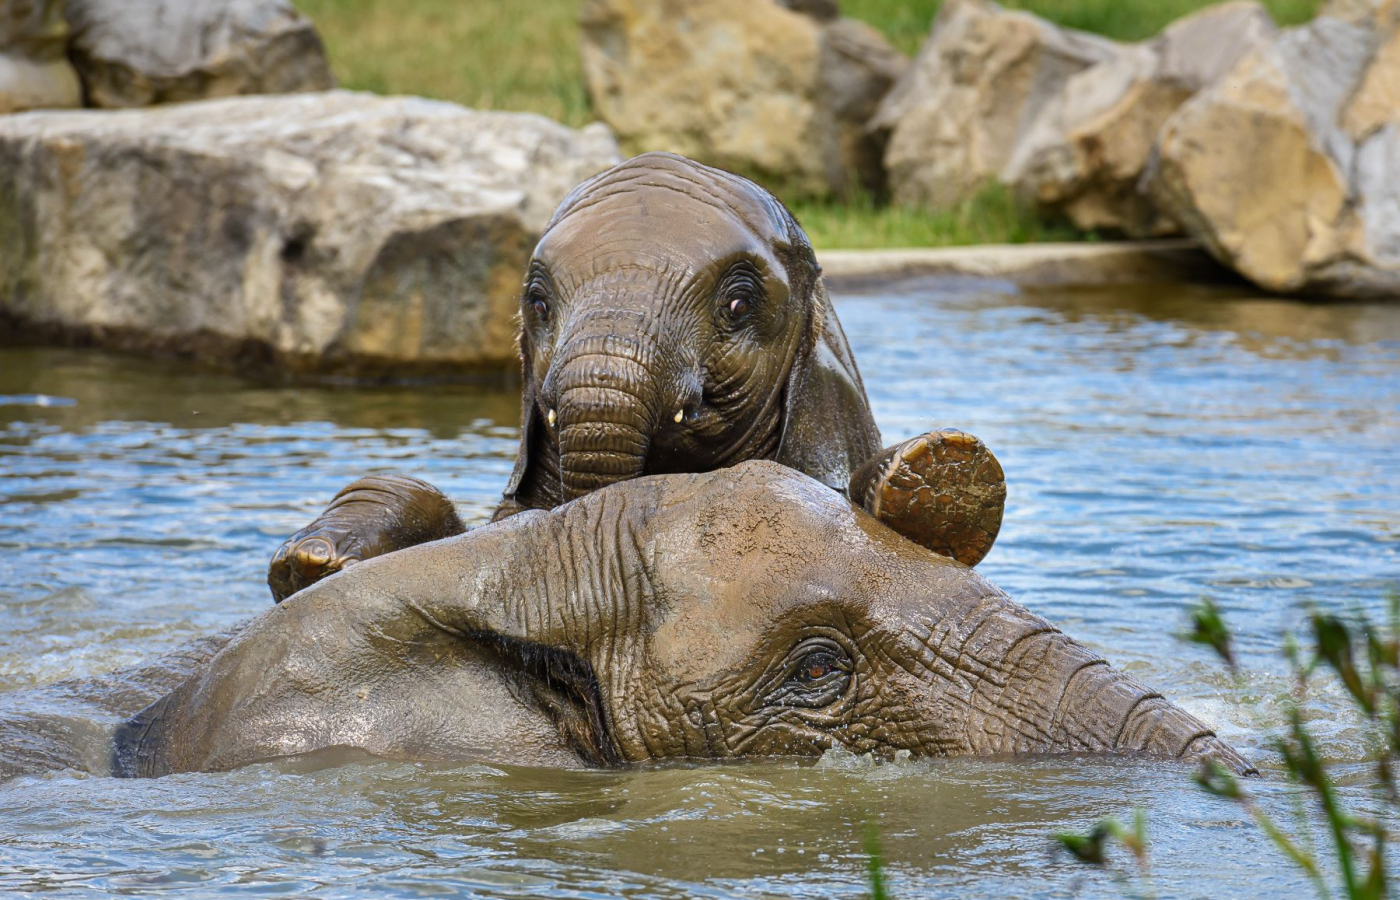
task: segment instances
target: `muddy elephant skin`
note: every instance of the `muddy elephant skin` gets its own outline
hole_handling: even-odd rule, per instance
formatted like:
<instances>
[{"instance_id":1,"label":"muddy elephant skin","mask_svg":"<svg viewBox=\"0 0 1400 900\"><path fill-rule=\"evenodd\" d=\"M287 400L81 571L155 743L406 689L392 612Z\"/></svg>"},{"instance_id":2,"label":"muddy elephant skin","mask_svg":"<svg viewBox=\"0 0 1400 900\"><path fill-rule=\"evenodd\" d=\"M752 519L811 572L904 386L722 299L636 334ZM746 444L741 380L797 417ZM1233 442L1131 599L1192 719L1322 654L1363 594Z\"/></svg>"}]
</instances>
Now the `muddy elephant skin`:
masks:
<instances>
[{"instance_id":1,"label":"muddy elephant skin","mask_svg":"<svg viewBox=\"0 0 1400 900\"><path fill-rule=\"evenodd\" d=\"M837 745L887 758L904 749L916 756L1126 753L1189 761L1210 757L1241 773L1252 767L1207 727L1019 605L967 567L908 542L819 482L773 462L755 461L711 474L646 477L603 488L552 511L529 511L461 535L370 560L312 586L259 617L184 683L119 729L115 752L119 774L152 776L191 770L222 770L259 760L332 748L353 748L389 758L476 759L556 765L611 766L648 760L817 755Z\"/></svg>"}]
</instances>

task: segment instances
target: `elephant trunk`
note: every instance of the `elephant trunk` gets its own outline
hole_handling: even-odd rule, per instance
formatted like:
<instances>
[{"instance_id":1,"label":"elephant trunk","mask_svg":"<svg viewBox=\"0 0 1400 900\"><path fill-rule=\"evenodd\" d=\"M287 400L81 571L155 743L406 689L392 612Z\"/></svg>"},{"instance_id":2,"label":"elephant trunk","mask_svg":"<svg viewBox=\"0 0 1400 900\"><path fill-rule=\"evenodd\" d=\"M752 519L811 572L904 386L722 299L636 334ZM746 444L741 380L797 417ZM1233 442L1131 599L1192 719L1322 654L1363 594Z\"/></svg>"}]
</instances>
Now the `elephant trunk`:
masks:
<instances>
[{"instance_id":1,"label":"elephant trunk","mask_svg":"<svg viewBox=\"0 0 1400 900\"><path fill-rule=\"evenodd\" d=\"M659 354L653 340L636 334L636 328L594 328L567 341L548 378L541 398L547 407L541 414L556 427L563 498L570 501L597 489L642 475L661 416L661 379L658 375Z\"/></svg>"},{"instance_id":2,"label":"elephant trunk","mask_svg":"<svg viewBox=\"0 0 1400 900\"><path fill-rule=\"evenodd\" d=\"M1011 642L998 667L1002 676L982 681L981 697L974 704L982 719L981 737L972 741L981 750L994 753L1039 751L1140 753L1146 756L1193 761L1212 759L1234 772L1254 772L1250 763L1217 737L1212 729L1141 683L1116 670L1094 652L1035 618L1034 625Z\"/></svg>"}]
</instances>

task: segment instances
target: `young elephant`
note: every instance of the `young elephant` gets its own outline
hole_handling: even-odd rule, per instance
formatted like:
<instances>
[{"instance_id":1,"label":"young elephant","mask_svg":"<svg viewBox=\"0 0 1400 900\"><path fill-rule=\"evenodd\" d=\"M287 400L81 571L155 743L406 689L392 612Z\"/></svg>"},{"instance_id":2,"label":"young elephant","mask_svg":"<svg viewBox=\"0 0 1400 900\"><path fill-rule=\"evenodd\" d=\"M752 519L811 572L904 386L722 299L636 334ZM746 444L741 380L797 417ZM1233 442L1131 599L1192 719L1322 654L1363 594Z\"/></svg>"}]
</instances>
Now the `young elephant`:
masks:
<instances>
[{"instance_id":1,"label":"young elephant","mask_svg":"<svg viewBox=\"0 0 1400 900\"><path fill-rule=\"evenodd\" d=\"M530 511L456 537L376 559L333 577L260 616L177 688L119 729L114 750L118 774L154 776L178 771L227 769L257 760L346 747L392 758L492 761L541 765L606 766L648 760L817 755L837 745L887 758L902 750L921 756L1113 752L1189 761L1210 758L1239 773L1253 768L1206 726L1015 603L970 569L904 540L813 479L771 462L755 461L710 474L648 477L610 486L554 511Z\"/></svg>"},{"instance_id":2,"label":"young elephant","mask_svg":"<svg viewBox=\"0 0 1400 900\"><path fill-rule=\"evenodd\" d=\"M604 485L646 474L705 472L753 459L777 460L849 496L887 524L926 547L973 566L989 551L1000 525L1006 489L1000 465L978 440L960 432L933 432L883 451L861 379L823 283L811 245L790 212L770 193L746 179L671 154L651 153L629 160L585 182L562 202L529 262L522 299L523 402L520 452L495 519L526 509L549 509ZM430 486L415 480L370 477L347 487L323 516L288 540L273 558L268 581L277 600L353 562L463 529L448 503Z\"/></svg>"}]
</instances>

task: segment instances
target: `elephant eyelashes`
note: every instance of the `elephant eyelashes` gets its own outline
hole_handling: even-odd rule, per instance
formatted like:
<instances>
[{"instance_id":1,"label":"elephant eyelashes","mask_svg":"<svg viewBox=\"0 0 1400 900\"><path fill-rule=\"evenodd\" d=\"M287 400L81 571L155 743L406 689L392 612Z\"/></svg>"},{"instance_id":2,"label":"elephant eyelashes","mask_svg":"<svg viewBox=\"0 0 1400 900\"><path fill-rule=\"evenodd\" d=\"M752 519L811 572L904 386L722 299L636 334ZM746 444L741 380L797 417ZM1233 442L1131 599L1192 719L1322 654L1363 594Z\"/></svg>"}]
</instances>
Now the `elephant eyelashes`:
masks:
<instances>
[{"instance_id":1,"label":"elephant eyelashes","mask_svg":"<svg viewBox=\"0 0 1400 900\"><path fill-rule=\"evenodd\" d=\"M770 704L788 707L821 708L831 705L845 695L850 682L853 667L849 656L843 647L828 638L806 640L790 654L777 685L770 691L767 699Z\"/></svg>"},{"instance_id":2,"label":"elephant eyelashes","mask_svg":"<svg viewBox=\"0 0 1400 900\"><path fill-rule=\"evenodd\" d=\"M525 304L541 322L547 321L550 312L549 293L548 289L545 285L543 276L537 274L526 287Z\"/></svg>"},{"instance_id":3,"label":"elephant eyelashes","mask_svg":"<svg viewBox=\"0 0 1400 900\"><path fill-rule=\"evenodd\" d=\"M721 301L727 317L734 322L742 321L756 304L761 295L761 288L758 274L749 263L741 263L730 270L723 279L720 290Z\"/></svg>"}]
</instances>

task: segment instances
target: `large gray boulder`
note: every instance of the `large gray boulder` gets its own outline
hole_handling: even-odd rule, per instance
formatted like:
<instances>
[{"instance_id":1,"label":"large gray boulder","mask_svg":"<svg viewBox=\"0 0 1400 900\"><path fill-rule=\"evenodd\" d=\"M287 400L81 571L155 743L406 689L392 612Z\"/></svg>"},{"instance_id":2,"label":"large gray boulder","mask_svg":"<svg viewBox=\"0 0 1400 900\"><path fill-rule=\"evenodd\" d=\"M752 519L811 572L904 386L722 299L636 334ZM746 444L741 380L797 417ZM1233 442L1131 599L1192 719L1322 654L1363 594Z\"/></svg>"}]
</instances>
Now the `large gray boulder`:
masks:
<instances>
[{"instance_id":1,"label":"large gray boulder","mask_svg":"<svg viewBox=\"0 0 1400 900\"><path fill-rule=\"evenodd\" d=\"M1160 166L1152 187L1160 205L1222 261L1267 290L1339 296L1395 296L1400 293L1400 49L1400 4L1392 0L1346 3L1346 18L1323 16L1302 27L1286 31L1278 40L1241 61L1220 81L1181 107L1167 122L1160 140Z\"/></svg>"},{"instance_id":2,"label":"large gray boulder","mask_svg":"<svg viewBox=\"0 0 1400 900\"><path fill-rule=\"evenodd\" d=\"M267 94L327 90L334 86L322 43L310 21L296 12L289 0L66 0L65 13L72 29L70 54L84 82L90 106L121 108L248 94Z\"/></svg>"},{"instance_id":3,"label":"large gray boulder","mask_svg":"<svg viewBox=\"0 0 1400 900\"><path fill-rule=\"evenodd\" d=\"M4 0L0 5L0 115L34 108L75 107L81 105L81 88L76 74L65 55L68 28L63 18L60 0Z\"/></svg>"},{"instance_id":4,"label":"large gray boulder","mask_svg":"<svg viewBox=\"0 0 1400 900\"><path fill-rule=\"evenodd\" d=\"M121 112L31 113L0 119L0 319L14 332L123 347L168 350L215 360L257 359L300 372L395 373L496 371L515 364L514 323L522 274L533 244L558 202L575 183L619 161L615 143L603 125L576 131L535 115L473 111L438 101L331 92L293 96L236 98Z\"/></svg>"},{"instance_id":5,"label":"large gray boulder","mask_svg":"<svg viewBox=\"0 0 1400 900\"><path fill-rule=\"evenodd\" d=\"M1067 216L1078 228L1120 231L1138 237L1177 233L1179 225L1158 210L1142 184L1156 153L1157 139L1166 120L1187 100L1225 75L1245 56L1275 39L1278 30L1266 9L1254 0L1232 0L1178 21L1154 39L1125 49L1116 56L1071 76L1058 96L1041 112L1027 137L1018 145L1002 177L1047 214Z\"/></svg>"},{"instance_id":6,"label":"large gray boulder","mask_svg":"<svg viewBox=\"0 0 1400 900\"><path fill-rule=\"evenodd\" d=\"M869 126L877 133L889 136L883 156L893 200L907 206L946 208L967 199L990 179L1000 178L1040 112L1058 96L1072 76L1118 55L1120 46L1098 36L1057 27L1028 13L1007 11L989 0L946 0L912 65L882 102Z\"/></svg>"},{"instance_id":7,"label":"large gray boulder","mask_svg":"<svg viewBox=\"0 0 1400 900\"><path fill-rule=\"evenodd\" d=\"M691 0L681 3L653 0L585 0L582 16L582 62L594 110L613 128L628 151L667 150L778 183L795 192L818 195L847 192L856 181L878 188L881 175L879 145L863 126L908 62L877 31L862 23L837 17L835 3L809 0Z\"/></svg>"}]
</instances>

